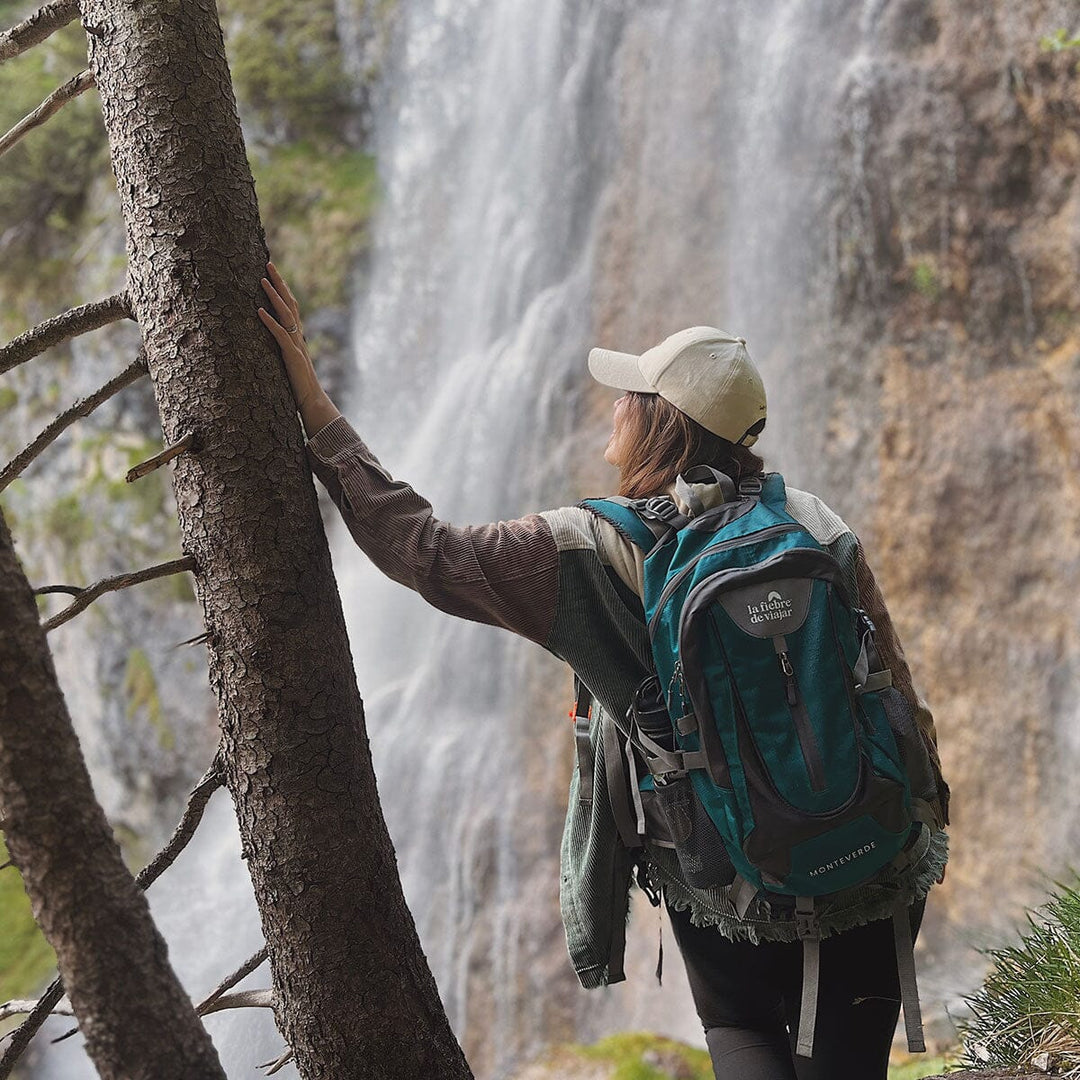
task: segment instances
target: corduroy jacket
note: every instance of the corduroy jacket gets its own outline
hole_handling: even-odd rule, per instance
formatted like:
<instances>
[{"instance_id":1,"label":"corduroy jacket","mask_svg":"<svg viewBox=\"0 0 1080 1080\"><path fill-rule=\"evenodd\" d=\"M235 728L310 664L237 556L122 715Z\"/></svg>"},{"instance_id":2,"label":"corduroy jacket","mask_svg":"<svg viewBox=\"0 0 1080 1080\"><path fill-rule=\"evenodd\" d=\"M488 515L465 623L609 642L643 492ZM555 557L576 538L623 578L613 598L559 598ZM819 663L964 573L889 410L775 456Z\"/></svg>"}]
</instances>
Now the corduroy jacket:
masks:
<instances>
[{"instance_id":1,"label":"corduroy jacket","mask_svg":"<svg viewBox=\"0 0 1080 1080\"><path fill-rule=\"evenodd\" d=\"M354 540L380 570L447 613L515 631L567 662L592 693L595 702L590 730L593 782L590 800L582 800L577 769L573 774L561 852L561 909L570 955L582 985L592 987L621 980L629 892L635 857L620 841L607 797L604 739L608 717L624 715L634 690L651 670L651 653L641 604L643 552L608 523L582 507L567 507L484 525L456 526L436 518L428 500L387 473L345 417L339 416L309 438L306 448L312 469L326 487ZM914 712L938 781L938 798L931 804L936 827L919 867L870 894L850 889L820 914L824 934L886 915L899 900L923 894L944 866L949 790L941 775L933 716L913 686L910 672L883 599L857 538L842 520L814 495L789 488L787 510L841 563L851 592L876 624L878 652ZM796 931L773 916L763 897L739 918L724 889L696 890L684 883L672 851L647 845L646 868L671 905L689 910L695 923L715 925L728 936L791 938ZM713 493L700 491L707 503Z\"/></svg>"}]
</instances>

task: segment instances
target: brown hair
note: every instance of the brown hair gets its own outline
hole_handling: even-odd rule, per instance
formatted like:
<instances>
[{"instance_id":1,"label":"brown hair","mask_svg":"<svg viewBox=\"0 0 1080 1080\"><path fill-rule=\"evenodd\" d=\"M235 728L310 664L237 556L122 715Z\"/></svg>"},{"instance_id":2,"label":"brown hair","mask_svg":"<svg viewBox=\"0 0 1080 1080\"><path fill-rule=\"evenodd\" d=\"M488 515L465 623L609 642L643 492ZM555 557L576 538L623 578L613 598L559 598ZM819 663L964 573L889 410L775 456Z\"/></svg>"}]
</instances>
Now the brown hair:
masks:
<instances>
[{"instance_id":1,"label":"brown hair","mask_svg":"<svg viewBox=\"0 0 1080 1080\"><path fill-rule=\"evenodd\" d=\"M642 498L664 493L681 473L695 465L709 465L729 475L737 483L743 478L764 473L764 461L747 447L734 444L710 432L657 394L626 392L627 404L623 422L625 429L622 445L626 447L624 460L620 468L619 495L628 498Z\"/></svg>"}]
</instances>

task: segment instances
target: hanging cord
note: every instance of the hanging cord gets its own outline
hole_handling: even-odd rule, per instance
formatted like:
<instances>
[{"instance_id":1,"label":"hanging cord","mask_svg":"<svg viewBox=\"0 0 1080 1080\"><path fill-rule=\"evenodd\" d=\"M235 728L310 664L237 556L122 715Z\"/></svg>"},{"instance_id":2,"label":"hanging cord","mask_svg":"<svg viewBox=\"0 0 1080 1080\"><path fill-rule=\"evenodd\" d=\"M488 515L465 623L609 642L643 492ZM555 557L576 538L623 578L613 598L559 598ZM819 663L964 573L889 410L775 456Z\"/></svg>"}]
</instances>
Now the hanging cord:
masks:
<instances>
[{"instance_id":1,"label":"hanging cord","mask_svg":"<svg viewBox=\"0 0 1080 1080\"><path fill-rule=\"evenodd\" d=\"M658 921L658 958L656 970L656 977L659 984L662 988L663 959L663 917L661 909L657 907Z\"/></svg>"}]
</instances>

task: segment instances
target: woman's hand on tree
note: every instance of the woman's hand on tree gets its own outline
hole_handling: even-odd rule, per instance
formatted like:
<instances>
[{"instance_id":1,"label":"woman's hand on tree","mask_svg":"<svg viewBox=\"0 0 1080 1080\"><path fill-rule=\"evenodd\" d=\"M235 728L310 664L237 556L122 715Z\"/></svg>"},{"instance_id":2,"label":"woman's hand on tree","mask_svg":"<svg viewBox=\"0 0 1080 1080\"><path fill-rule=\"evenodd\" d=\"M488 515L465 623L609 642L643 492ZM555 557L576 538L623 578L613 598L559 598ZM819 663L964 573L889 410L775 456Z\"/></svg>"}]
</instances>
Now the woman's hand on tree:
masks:
<instances>
[{"instance_id":1,"label":"woman's hand on tree","mask_svg":"<svg viewBox=\"0 0 1080 1080\"><path fill-rule=\"evenodd\" d=\"M267 262L268 277L261 278L262 287L273 307L274 315L261 306L258 310L259 316L278 342L298 408L302 408L306 400L321 390L303 335L298 304L290 289L272 262Z\"/></svg>"}]
</instances>

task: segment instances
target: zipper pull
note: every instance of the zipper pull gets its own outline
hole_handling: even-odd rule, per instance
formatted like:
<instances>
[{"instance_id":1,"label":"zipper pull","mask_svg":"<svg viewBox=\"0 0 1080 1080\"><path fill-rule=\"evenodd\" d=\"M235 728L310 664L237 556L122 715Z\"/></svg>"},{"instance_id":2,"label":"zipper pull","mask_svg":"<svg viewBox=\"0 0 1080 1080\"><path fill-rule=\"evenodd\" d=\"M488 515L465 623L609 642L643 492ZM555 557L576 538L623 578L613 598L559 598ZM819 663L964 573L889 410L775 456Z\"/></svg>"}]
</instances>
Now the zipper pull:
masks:
<instances>
[{"instance_id":1,"label":"zipper pull","mask_svg":"<svg viewBox=\"0 0 1080 1080\"><path fill-rule=\"evenodd\" d=\"M782 672L785 678L785 685L786 699L789 706L793 706L797 704L798 700L794 669L791 663L789 655L785 650L777 654Z\"/></svg>"}]
</instances>

